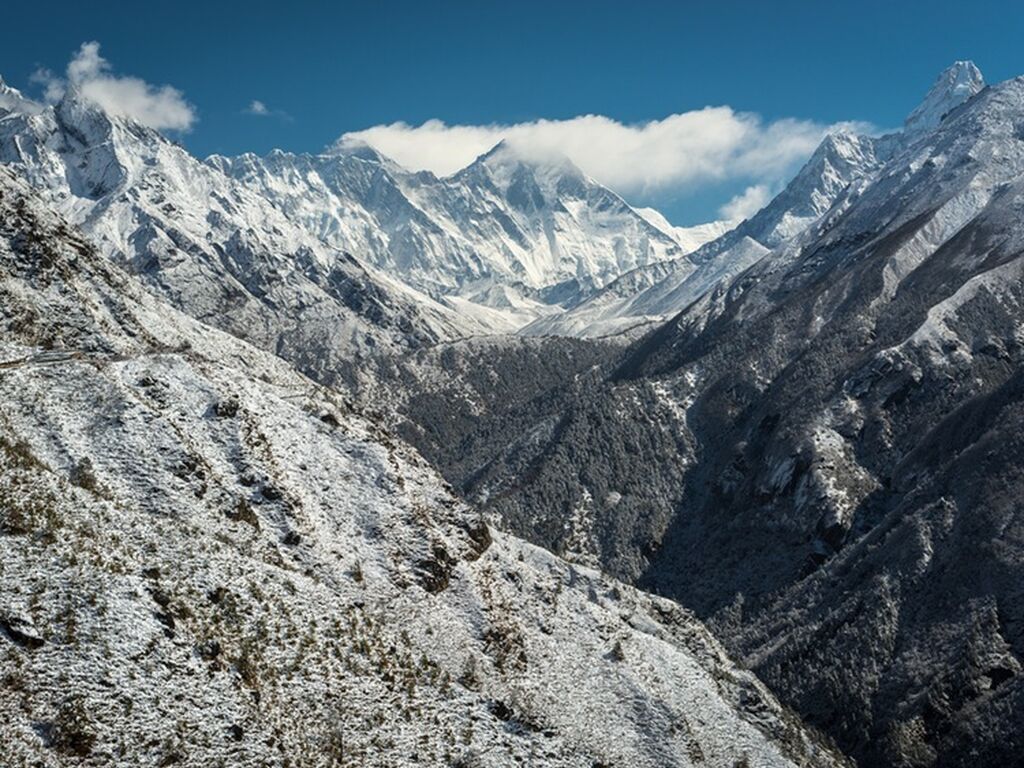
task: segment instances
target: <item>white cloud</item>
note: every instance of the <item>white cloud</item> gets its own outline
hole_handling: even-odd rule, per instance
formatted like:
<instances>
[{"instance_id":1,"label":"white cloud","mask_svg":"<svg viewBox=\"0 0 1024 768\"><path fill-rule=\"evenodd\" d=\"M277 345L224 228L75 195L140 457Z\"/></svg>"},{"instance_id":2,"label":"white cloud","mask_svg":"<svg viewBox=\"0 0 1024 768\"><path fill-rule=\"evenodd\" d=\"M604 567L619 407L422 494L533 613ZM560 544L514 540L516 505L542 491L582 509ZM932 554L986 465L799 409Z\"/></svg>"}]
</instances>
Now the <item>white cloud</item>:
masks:
<instances>
[{"instance_id":1,"label":"white cloud","mask_svg":"<svg viewBox=\"0 0 1024 768\"><path fill-rule=\"evenodd\" d=\"M243 112L248 115L260 117L272 117L277 118L286 122L293 122L292 116L283 110L271 109L262 100L254 99Z\"/></svg>"},{"instance_id":2,"label":"white cloud","mask_svg":"<svg viewBox=\"0 0 1024 768\"><path fill-rule=\"evenodd\" d=\"M33 76L33 81L44 84L46 100L58 101L69 86L75 86L83 96L99 105L110 114L127 117L155 129L189 130L197 118L194 108L187 102L180 91L168 85L154 86L137 77L114 75L109 62L100 55L98 41L83 43L67 65L66 78L57 77L47 70L38 70Z\"/></svg>"},{"instance_id":3,"label":"white cloud","mask_svg":"<svg viewBox=\"0 0 1024 768\"><path fill-rule=\"evenodd\" d=\"M754 114L734 111L731 107L707 107L640 124L625 124L601 115L587 115L565 120L543 120L507 125L449 125L433 119L415 127L400 121L342 135L337 143L343 147L367 143L408 168L448 175L462 168L503 139L525 154L541 157L552 152L566 155L597 180L620 192L641 194L713 181L747 179L759 183L777 183L808 157L827 132L841 128L866 128L849 124L828 126L807 120L783 119L769 122Z\"/></svg>"},{"instance_id":4,"label":"white cloud","mask_svg":"<svg viewBox=\"0 0 1024 768\"><path fill-rule=\"evenodd\" d=\"M731 221L739 221L748 218L756 213L770 201L773 195L769 187L763 183L747 187L741 194L735 196L718 209L723 219Z\"/></svg>"},{"instance_id":5,"label":"white cloud","mask_svg":"<svg viewBox=\"0 0 1024 768\"><path fill-rule=\"evenodd\" d=\"M44 68L38 68L29 78L30 82L42 85L44 88L44 99L48 102L55 102L59 100L63 94L65 89L64 81L53 74L51 70Z\"/></svg>"}]
</instances>

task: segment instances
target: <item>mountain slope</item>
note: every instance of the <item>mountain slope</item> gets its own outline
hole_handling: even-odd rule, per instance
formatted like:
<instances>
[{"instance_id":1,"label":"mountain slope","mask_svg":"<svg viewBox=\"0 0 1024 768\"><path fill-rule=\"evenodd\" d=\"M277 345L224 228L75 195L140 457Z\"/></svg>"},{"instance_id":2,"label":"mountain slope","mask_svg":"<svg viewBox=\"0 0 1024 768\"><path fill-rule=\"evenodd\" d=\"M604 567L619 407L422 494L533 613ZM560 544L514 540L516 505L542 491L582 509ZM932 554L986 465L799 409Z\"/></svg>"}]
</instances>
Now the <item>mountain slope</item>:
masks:
<instances>
[{"instance_id":1,"label":"mountain slope","mask_svg":"<svg viewBox=\"0 0 1024 768\"><path fill-rule=\"evenodd\" d=\"M645 266L624 275L562 316L542 318L526 329L527 334L580 335L601 335L667 318L709 290L715 284L742 272L761 256L754 251L755 245L771 251L814 227L827 214L836 215L900 147L937 126L943 116L979 92L985 86L981 73L971 62L957 62L942 73L919 106L907 118L903 133L872 137L843 132L828 135L790 183L758 213L694 251L688 258Z\"/></svg>"},{"instance_id":2,"label":"mountain slope","mask_svg":"<svg viewBox=\"0 0 1024 768\"><path fill-rule=\"evenodd\" d=\"M740 612L753 628L734 634L778 691L870 765L968 765L981 753L997 765L1019 748L1021 634L1018 584L1024 557L1018 544L1019 511L1009 500L1019 486L1020 451L1014 431L1020 412L1022 230L1024 78L987 89L947 115L935 131L909 144L823 237L752 269L727 289L700 301L637 352L627 369L672 376L701 371L693 429L700 435L702 464L692 475L691 490L706 482L711 492L666 537L645 581L713 611L731 602L724 583L745 596ZM689 551L712 571L693 580L671 564ZM734 560L710 563L727 546ZM768 514L772 538L764 527L757 521Z\"/></svg>"},{"instance_id":3,"label":"mountain slope","mask_svg":"<svg viewBox=\"0 0 1024 768\"><path fill-rule=\"evenodd\" d=\"M841 764L775 702L753 676L733 666L704 627L685 611L488 529L414 453L282 361L173 310L120 271L7 169L0 168L0 626L2 736L9 765L65 765L127 763L268 765L465 764L732 766L742 760L768 766Z\"/></svg>"},{"instance_id":4,"label":"mountain slope","mask_svg":"<svg viewBox=\"0 0 1024 768\"><path fill-rule=\"evenodd\" d=\"M828 135L794 178L766 207L683 258L639 268L622 276L563 315L540 319L526 328L524 333L536 335L605 335L623 328L666 319L709 290L716 284L739 274L774 248L799 235L816 223L857 183L869 177L878 169L898 141L893 137L874 138L846 133Z\"/></svg>"},{"instance_id":5,"label":"mountain slope","mask_svg":"<svg viewBox=\"0 0 1024 768\"><path fill-rule=\"evenodd\" d=\"M685 253L690 253L724 234L734 227L737 222L728 220L721 220L687 227L673 226L658 210L651 208L635 208L636 212L657 228L671 235L683 248Z\"/></svg>"},{"instance_id":6,"label":"mountain slope","mask_svg":"<svg viewBox=\"0 0 1024 768\"><path fill-rule=\"evenodd\" d=\"M768 249L749 236L741 235L736 238L726 235L721 239L731 244L694 266L693 261L664 263L632 271L566 313L538 319L522 330L523 335L550 335L587 337L604 336L660 322L704 294L717 284L737 275L769 253Z\"/></svg>"}]
</instances>

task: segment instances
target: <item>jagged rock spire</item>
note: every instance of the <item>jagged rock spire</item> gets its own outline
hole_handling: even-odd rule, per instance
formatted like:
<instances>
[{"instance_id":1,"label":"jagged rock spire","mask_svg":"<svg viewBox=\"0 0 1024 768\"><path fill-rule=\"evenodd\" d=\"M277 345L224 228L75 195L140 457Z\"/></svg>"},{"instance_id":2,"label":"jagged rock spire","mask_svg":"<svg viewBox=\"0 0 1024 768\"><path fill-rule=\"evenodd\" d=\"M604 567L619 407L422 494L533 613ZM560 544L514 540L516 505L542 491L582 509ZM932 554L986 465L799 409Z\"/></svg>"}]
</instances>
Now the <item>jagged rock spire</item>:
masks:
<instances>
[{"instance_id":1,"label":"jagged rock spire","mask_svg":"<svg viewBox=\"0 0 1024 768\"><path fill-rule=\"evenodd\" d=\"M984 88L985 84L982 74L972 61L957 61L941 73L923 101L910 113L905 122L905 132L914 133L935 127L948 112L966 101Z\"/></svg>"}]
</instances>

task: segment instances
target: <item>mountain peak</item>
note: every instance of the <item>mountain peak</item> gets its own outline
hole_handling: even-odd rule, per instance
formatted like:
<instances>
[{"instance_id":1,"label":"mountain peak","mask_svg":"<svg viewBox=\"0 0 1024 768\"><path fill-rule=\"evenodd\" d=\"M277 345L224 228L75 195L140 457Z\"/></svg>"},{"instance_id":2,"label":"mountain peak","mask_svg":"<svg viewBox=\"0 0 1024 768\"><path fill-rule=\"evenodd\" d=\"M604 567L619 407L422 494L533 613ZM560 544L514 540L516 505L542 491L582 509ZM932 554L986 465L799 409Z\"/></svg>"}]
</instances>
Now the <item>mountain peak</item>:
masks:
<instances>
[{"instance_id":1,"label":"mountain peak","mask_svg":"<svg viewBox=\"0 0 1024 768\"><path fill-rule=\"evenodd\" d=\"M490 149L477 157L467 168L471 168L475 166L482 166L492 169L500 167L505 167L523 164L526 160L523 154L510 144L508 140L503 138Z\"/></svg>"},{"instance_id":2,"label":"mountain peak","mask_svg":"<svg viewBox=\"0 0 1024 768\"><path fill-rule=\"evenodd\" d=\"M31 114L35 114L43 110L41 105L27 98L17 89L7 84L1 75L0 77L0 110L4 110Z\"/></svg>"},{"instance_id":3,"label":"mountain peak","mask_svg":"<svg viewBox=\"0 0 1024 768\"><path fill-rule=\"evenodd\" d=\"M498 156L504 153L512 151L508 139L502 138L489 150L481 155L478 159L485 159L491 157Z\"/></svg>"},{"instance_id":4,"label":"mountain peak","mask_svg":"<svg viewBox=\"0 0 1024 768\"><path fill-rule=\"evenodd\" d=\"M385 156L369 143L361 139L346 138L327 148L325 155L353 157L380 163L385 162Z\"/></svg>"},{"instance_id":5,"label":"mountain peak","mask_svg":"<svg viewBox=\"0 0 1024 768\"><path fill-rule=\"evenodd\" d=\"M6 82L2 75L0 75L0 95L7 94L14 94L18 96L18 97L22 97L21 93Z\"/></svg>"},{"instance_id":6,"label":"mountain peak","mask_svg":"<svg viewBox=\"0 0 1024 768\"><path fill-rule=\"evenodd\" d=\"M958 83L965 83L975 81L980 84L983 84L983 76L979 68L970 60L957 60L940 75L940 80L948 78Z\"/></svg>"},{"instance_id":7,"label":"mountain peak","mask_svg":"<svg viewBox=\"0 0 1024 768\"><path fill-rule=\"evenodd\" d=\"M86 146L95 145L110 138L113 131L113 123L111 118L101 106L84 96L77 86L73 83L69 85L55 108L55 115L60 126Z\"/></svg>"},{"instance_id":8,"label":"mountain peak","mask_svg":"<svg viewBox=\"0 0 1024 768\"><path fill-rule=\"evenodd\" d=\"M924 99L907 118L905 122L905 132L914 133L929 129L938 125L946 114L982 90L985 86L984 78L975 64L970 61L957 61L941 73Z\"/></svg>"},{"instance_id":9,"label":"mountain peak","mask_svg":"<svg viewBox=\"0 0 1024 768\"><path fill-rule=\"evenodd\" d=\"M484 172L500 189L507 189L514 180L526 174L554 195L554 189L563 179L581 183L585 178L584 174L566 154L554 149L527 147L507 139L503 139L455 176Z\"/></svg>"},{"instance_id":10,"label":"mountain peak","mask_svg":"<svg viewBox=\"0 0 1024 768\"><path fill-rule=\"evenodd\" d=\"M818 160L832 156L847 157L858 150L862 141L862 137L846 129L838 129L827 134L811 156L811 161Z\"/></svg>"}]
</instances>

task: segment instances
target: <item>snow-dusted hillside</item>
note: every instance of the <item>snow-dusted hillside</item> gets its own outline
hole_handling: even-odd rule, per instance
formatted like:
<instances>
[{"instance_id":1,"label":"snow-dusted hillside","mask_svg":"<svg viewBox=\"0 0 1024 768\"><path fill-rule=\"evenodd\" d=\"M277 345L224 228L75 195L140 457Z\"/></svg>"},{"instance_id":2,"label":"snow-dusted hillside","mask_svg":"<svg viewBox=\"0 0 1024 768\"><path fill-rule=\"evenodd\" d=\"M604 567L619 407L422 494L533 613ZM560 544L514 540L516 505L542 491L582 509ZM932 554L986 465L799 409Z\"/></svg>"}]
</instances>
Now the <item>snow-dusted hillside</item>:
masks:
<instances>
[{"instance_id":1,"label":"snow-dusted hillside","mask_svg":"<svg viewBox=\"0 0 1024 768\"><path fill-rule=\"evenodd\" d=\"M178 312L114 266L9 169L0 169L0 701L4 765L435 765L823 766L840 764L750 674L735 667L700 622L674 604L636 591L487 528L413 451L277 358Z\"/></svg>"},{"instance_id":2,"label":"snow-dusted hillside","mask_svg":"<svg viewBox=\"0 0 1024 768\"><path fill-rule=\"evenodd\" d=\"M1015 765L1024 749L1024 507L1024 123L1024 77L983 88L947 110L932 128L902 136L876 170L851 184L816 223L690 304L613 362L579 372L571 381L505 407L497 398L461 422L458 443L435 413L427 413L421 431L405 429L455 484L518 532L559 551L577 552L661 594L671 595L709 619L718 635L809 721L826 730L864 766L967 767ZM417 402L429 402L431 381ZM402 413L416 422L417 408Z\"/></svg>"}]
</instances>

